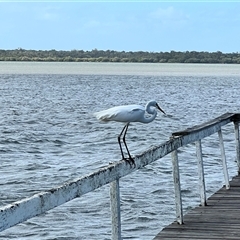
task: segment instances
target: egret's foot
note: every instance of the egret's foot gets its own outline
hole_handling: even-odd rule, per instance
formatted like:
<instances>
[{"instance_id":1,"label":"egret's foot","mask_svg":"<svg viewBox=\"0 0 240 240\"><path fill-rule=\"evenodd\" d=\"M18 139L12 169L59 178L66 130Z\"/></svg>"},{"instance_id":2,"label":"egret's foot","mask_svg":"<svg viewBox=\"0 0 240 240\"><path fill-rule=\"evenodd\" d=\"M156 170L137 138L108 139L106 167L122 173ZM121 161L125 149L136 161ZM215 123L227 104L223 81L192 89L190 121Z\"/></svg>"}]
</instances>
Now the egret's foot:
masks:
<instances>
[{"instance_id":1,"label":"egret's foot","mask_svg":"<svg viewBox=\"0 0 240 240\"><path fill-rule=\"evenodd\" d=\"M131 157L127 158L124 158L125 162L126 161L131 165L137 166L135 164L135 163L134 159Z\"/></svg>"}]
</instances>

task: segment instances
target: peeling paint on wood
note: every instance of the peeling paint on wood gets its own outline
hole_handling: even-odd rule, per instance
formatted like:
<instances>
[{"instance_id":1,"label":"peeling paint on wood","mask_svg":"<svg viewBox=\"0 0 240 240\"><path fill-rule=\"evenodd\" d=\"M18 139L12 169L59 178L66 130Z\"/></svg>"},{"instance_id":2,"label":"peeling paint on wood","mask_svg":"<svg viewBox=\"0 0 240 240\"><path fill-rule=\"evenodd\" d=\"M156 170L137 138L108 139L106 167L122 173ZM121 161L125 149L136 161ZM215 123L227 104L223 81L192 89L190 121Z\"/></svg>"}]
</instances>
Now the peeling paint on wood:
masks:
<instances>
[{"instance_id":1,"label":"peeling paint on wood","mask_svg":"<svg viewBox=\"0 0 240 240\"><path fill-rule=\"evenodd\" d=\"M205 186L204 169L203 162L202 151L202 147L201 140L199 140L195 142L196 146L196 152L198 163L198 167L199 183L199 187L200 201L202 206L206 206L206 195Z\"/></svg>"},{"instance_id":2,"label":"peeling paint on wood","mask_svg":"<svg viewBox=\"0 0 240 240\"><path fill-rule=\"evenodd\" d=\"M222 133L221 128L218 132L220 147L222 160L223 170L225 181L226 190L227 189L231 188L230 187L229 181L229 177L227 169L227 164L226 159L224 146Z\"/></svg>"},{"instance_id":3,"label":"peeling paint on wood","mask_svg":"<svg viewBox=\"0 0 240 240\"><path fill-rule=\"evenodd\" d=\"M238 169L238 174L240 174L240 145L239 130L239 122L234 122L235 137L236 145L236 158Z\"/></svg>"},{"instance_id":4,"label":"peeling paint on wood","mask_svg":"<svg viewBox=\"0 0 240 240\"><path fill-rule=\"evenodd\" d=\"M110 184L110 197L112 221L112 240L122 240L121 235L121 221L120 202L120 192L119 183L119 179L116 180L111 183Z\"/></svg>"},{"instance_id":5,"label":"peeling paint on wood","mask_svg":"<svg viewBox=\"0 0 240 240\"><path fill-rule=\"evenodd\" d=\"M173 175L173 179L175 192L175 196L176 214L176 219L179 224L183 224L183 214L182 203L181 190L180 179L179 168L178 159L177 150L175 150L171 153L172 157Z\"/></svg>"}]
</instances>

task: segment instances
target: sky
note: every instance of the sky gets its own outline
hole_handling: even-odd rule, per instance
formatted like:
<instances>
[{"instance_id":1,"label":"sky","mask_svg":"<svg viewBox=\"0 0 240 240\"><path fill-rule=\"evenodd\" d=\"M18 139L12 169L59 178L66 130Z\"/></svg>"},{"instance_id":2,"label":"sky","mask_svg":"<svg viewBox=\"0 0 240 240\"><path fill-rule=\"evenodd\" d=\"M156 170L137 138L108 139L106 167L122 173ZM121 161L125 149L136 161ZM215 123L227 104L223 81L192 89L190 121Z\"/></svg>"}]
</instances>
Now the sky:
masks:
<instances>
[{"instance_id":1,"label":"sky","mask_svg":"<svg viewBox=\"0 0 240 240\"><path fill-rule=\"evenodd\" d=\"M74 0L66 1L27 1L8 1L0 0L0 49L14 49L21 48L29 50L79 50L90 51L94 49L103 50L128 51L167 52L174 51L206 51L211 52L220 51L224 53L240 52L240 0L231 1L170 1L156 1L123 1L125 0L112 1L108 0L104 1L78 1Z\"/></svg>"}]
</instances>

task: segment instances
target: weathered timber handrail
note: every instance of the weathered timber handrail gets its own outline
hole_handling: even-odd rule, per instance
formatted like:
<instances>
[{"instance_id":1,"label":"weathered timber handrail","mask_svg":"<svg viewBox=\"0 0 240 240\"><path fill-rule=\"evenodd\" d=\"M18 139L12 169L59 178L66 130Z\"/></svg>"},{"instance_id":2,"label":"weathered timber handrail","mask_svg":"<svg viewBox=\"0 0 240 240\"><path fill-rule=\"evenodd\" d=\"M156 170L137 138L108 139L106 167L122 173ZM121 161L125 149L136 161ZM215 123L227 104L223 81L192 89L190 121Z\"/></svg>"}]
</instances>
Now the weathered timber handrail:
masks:
<instances>
[{"instance_id":1,"label":"weathered timber handrail","mask_svg":"<svg viewBox=\"0 0 240 240\"><path fill-rule=\"evenodd\" d=\"M0 232L8 228L47 211L94 190L100 187L127 175L139 168L143 167L152 162L168 154L179 146L178 140L172 139L165 143L150 149L142 154L137 156L134 158L136 167L130 166L127 162L123 160L113 163L94 172L66 183L58 187L50 189L50 190L36 194L29 198L24 199L0 208Z\"/></svg>"},{"instance_id":2,"label":"weathered timber handrail","mask_svg":"<svg viewBox=\"0 0 240 240\"><path fill-rule=\"evenodd\" d=\"M183 131L173 133L172 136L175 137L181 137L183 142L184 143L181 144L186 145L193 142L211 135L219 131L220 128L225 125L237 119L238 114L230 113L226 113L216 118L203 124L198 125L191 128L189 128Z\"/></svg>"},{"instance_id":3,"label":"weathered timber handrail","mask_svg":"<svg viewBox=\"0 0 240 240\"><path fill-rule=\"evenodd\" d=\"M240 155L239 128L240 114L229 113L225 113L219 117L200 125L198 125L180 132L176 132L172 134L172 139L178 139L181 143L181 147L191 143L195 142L196 148L196 153L198 160L199 186L200 197L201 205L204 206L206 205L205 178L204 180L204 169L202 155L201 139L202 139L215 133L218 132L220 146L222 159L223 171L225 179L225 184L227 189L231 188L230 187L225 153L221 127L231 122L234 122L235 128L236 147L238 168L238 172L240 172ZM180 177L178 163L177 151L176 150L172 153L173 175L175 193L176 215L176 219L179 224L183 224L183 214L182 205L181 190Z\"/></svg>"},{"instance_id":4,"label":"weathered timber handrail","mask_svg":"<svg viewBox=\"0 0 240 240\"><path fill-rule=\"evenodd\" d=\"M26 220L41 214L49 210L54 208L94 190L111 182L111 208L114 215L112 218L112 239L121 239L120 210L119 179L138 169L143 167L163 157L172 152L173 174L175 187L176 209L178 222L183 223L182 205L181 196L180 178L178 164L177 149L190 143L196 142L199 172L199 179L201 200L201 204L205 206L206 200L203 165L201 149L201 139L211 135L217 132L219 133L223 164L226 172L225 156L221 130L221 127L231 122L234 122L235 128L236 147L238 168L238 172L240 172L240 153L239 130L240 114L227 113L215 119L200 125L189 128L184 131L173 133L169 140L157 146L151 148L134 158L135 166L130 166L126 161L122 160L111 164L85 176L77 178L62 185L44 192L41 192L30 197L5 206L0 208L0 232ZM225 173L225 178L229 177Z\"/></svg>"},{"instance_id":5,"label":"weathered timber handrail","mask_svg":"<svg viewBox=\"0 0 240 240\"><path fill-rule=\"evenodd\" d=\"M8 228L47 211L63 204L73 199L81 196L96 189L113 181L129 174L135 170L144 166L166 155L175 149L180 146L178 140L172 139L164 143L150 149L142 154L137 156L134 158L136 167L130 166L126 161L122 160L118 162L110 164L109 166L101 168L99 170L87 175L73 180L74 181L67 182L61 186L36 194L29 198L24 199L0 208L0 232Z\"/></svg>"}]
</instances>

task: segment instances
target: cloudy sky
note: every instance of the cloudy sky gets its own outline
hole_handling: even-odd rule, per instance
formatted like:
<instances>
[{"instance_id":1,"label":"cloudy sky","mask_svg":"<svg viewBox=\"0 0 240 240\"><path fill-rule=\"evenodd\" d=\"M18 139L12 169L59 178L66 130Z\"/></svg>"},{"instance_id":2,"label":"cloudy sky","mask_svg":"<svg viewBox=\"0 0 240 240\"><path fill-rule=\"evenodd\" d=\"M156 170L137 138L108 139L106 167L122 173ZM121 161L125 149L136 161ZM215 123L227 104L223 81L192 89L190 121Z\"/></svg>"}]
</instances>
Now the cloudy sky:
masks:
<instances>
[{"instance_id":1,"label":"cloudy sky","mask_svg":"<svg viewBox=\"0 0 240 240\"><path fill-rule=\"evenodd\" d=\"M14 49L19 48L39 50L48 50L52 49L61 50L90 50L94 49L103 50L130 51L149 51L153 52L166 51L221 51L225 53L240 52L240 1L159 1L126 1L122 0L114 1L19 1L6 1L0 0L0 49Z\"/></svg>"}]
</instances>

